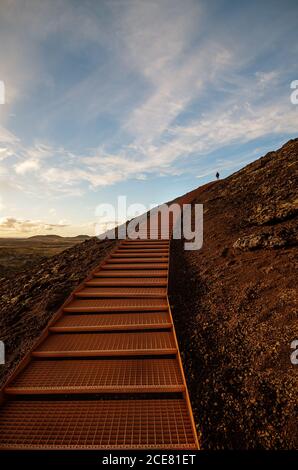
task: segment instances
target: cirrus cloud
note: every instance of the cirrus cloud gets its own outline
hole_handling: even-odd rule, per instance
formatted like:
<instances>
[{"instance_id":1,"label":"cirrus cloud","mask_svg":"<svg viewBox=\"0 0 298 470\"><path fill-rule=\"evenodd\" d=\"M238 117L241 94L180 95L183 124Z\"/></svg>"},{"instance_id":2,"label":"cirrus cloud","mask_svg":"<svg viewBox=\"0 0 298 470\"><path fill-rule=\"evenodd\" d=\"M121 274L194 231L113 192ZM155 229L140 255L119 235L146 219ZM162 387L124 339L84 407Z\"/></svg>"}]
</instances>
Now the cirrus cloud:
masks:
<instances>
[{"instance_id":1,"label":"cirrus cloud","mask_svg":"<svg viewBox=\"0 0 298 470\"><path fill-rule=\"evenodd\" d=\"M51 231L55 229L60 228L67 227L68 225L62 222L57 224L47 223L42 221L25 219L18 219L13 217L7 216L9 217L0 218L0 230L3 232L12 232L25 233L27 234L33 232Z\"/></svg>"}]
</instances>

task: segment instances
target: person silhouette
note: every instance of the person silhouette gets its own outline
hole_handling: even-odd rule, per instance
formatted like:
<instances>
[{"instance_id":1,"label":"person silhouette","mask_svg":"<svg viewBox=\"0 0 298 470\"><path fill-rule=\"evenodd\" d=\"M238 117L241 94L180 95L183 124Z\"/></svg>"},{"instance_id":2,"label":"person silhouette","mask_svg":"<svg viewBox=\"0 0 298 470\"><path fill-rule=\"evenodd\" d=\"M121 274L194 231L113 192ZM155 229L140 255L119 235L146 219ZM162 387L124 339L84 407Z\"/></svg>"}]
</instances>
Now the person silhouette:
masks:
<instances>
[{"instance_id":1,"label":"person silhouette","mask_svg":"<svg viewBox=\"0 0 298 470\"><path fill-rule=\"evenodd\" d=\"M219 172L217 172L216 175L217 180L218 180L220 175L219 176Z\"/></svg>"}]
</instances>

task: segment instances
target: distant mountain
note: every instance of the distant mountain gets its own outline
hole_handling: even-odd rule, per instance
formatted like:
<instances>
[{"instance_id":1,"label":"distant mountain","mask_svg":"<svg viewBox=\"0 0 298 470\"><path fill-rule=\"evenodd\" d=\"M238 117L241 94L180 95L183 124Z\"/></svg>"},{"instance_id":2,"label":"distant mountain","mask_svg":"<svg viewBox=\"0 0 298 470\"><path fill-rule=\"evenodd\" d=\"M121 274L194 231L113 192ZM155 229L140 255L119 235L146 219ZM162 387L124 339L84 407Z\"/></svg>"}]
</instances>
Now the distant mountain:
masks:
<instances>
[{"instance_id":1,"label":"distant mountain","mask_svg":"<svg viewBox=\"0 0 298 470\"><path fill-rule=\"evenodd\" d=\"M79 239L83 240L93 238L88 235L78 235L74 237L71 238Z\"/></svg>"},{"instance_id":2,"label":"distant mountain","mask_svg":"<svg viewBox=\"0 0 298 470\"><path fill-rule=\"evenodd\" d=\"M36 235L27 238L28 240L45 241L62 241L63 239L78 240L85 240L91 238L89 235L80 235L73 237L65 237L57 235Z\"/></svg>"},{"instance_id":3,"label":"distant mountain","mask_svg":"<svg viewBox=\"0 0 298 470\"><path fill-rule=\"evenodd\" d=\"M43 241L50 240L58 240L64 238L64 237L57 235L36 235L34 236L28 237L28 239L33 240L45 240Z\"/></svg>"}]
</instances>

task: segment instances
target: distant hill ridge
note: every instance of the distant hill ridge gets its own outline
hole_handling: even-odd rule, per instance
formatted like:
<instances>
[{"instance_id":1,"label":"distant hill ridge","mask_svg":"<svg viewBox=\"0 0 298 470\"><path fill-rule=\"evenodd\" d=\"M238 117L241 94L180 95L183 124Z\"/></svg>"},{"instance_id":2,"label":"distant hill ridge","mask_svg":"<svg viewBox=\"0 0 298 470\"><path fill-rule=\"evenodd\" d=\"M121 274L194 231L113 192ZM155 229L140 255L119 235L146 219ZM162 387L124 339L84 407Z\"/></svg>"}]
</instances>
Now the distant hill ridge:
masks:
<instances>
[{"instance_id":1,"label":"distant hill ridge","mask_svg":"<svg viewBox=\"0 0 298 470\"><path fill-rule=\"evenodd\" d=\"M79 235L72 237L65 237L58 235L54 235L54 234L52 235L37 235L29 237L28 238L28 239L33 240L39 240L43 241L50 240L59 240L64 238L73 239L79 239L83 240L91 238L89 235Z\"/></svg>"}]
</instances>

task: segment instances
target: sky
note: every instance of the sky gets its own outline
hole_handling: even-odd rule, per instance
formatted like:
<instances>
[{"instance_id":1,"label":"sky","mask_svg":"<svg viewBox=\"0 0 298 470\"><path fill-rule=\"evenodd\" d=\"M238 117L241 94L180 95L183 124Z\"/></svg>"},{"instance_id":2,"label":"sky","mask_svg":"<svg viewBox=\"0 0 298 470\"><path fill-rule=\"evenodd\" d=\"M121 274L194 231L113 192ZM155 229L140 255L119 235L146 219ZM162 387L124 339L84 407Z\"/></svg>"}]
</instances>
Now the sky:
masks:
<instances>
[{"instance_id":1,"label":"sky","mask_svg":"<svg viewBox=\"0 0 298 470\"><path fill-rule=\"evenodd\" d=\"M276 149L298 134L298 106L291 103L291 82L298 79L297 1L254 0L247 2L226 0L0 0L0 80L5 85L5 103L0 105L0 237L24 237L40 234L56 234L70 236L81 234L94 235L94 223L105 225L105 221L97 220L96 209L102 203L117 204L117 196L127 196L127 204L140 203L146 206L163 203L214 179L217 170L223 178L269 151Z\"/></svg>"}]
</instances>

